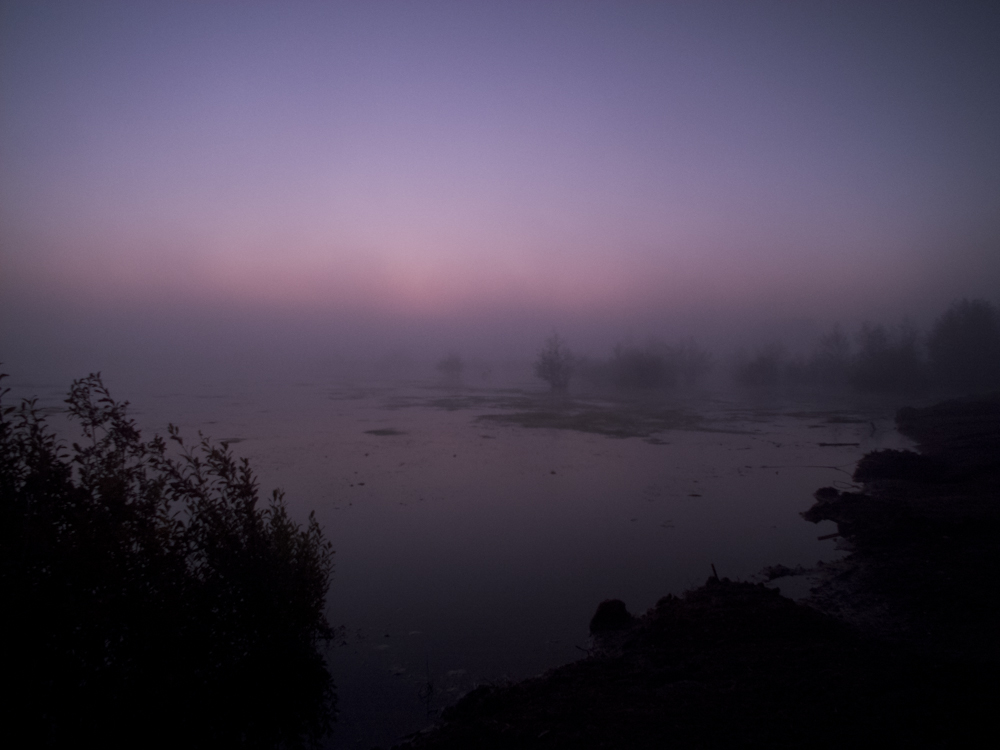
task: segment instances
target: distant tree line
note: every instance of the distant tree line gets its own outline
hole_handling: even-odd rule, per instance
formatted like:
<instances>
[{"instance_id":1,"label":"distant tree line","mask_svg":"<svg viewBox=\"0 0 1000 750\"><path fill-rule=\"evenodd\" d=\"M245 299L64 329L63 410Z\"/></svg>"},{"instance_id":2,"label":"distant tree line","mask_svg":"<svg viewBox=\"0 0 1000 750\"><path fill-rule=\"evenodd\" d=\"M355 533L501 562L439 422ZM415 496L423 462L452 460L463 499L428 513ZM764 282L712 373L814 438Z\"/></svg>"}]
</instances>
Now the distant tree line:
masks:
<instances>
[{"instance_id":1,"label":"distant tree line","mask_svg":"<svg viewBox=\"0 0 1000 750\"><path fill-rule=\"evenodd\" d=\"M536 376L549 384L552 390L558 392L565 391L568 387L576 368L576 359L558 334L554 334L547 339L543 348L539 353L534 365L534 372Z\"/></svg>"},{"instance_id":2,"label":"distant tree line","mask_svg":"<svg viewBox=\"0 0 1000 750\"><path fill-rule=\"evenodd\" d=\"M608 358L575 357L558 335L553 335L546 343L535 361L535 374L557 391L568 389L571 378L575 377L590 387L598 389L613 389L629 392L652 391L671 388L679 385L694 386L711 369L713 362L711 355L690 339L671 346L653 339L642 346L627 344L617 344Z\"/></svg>"},{"instance_id":3,"label":"distant tree line","mask_svg":"<svg viewBox=\"0 0 1000 750\"><path fill-rule=\"evenodd\" d=\"M772 387L784 385L805 385L844 388L873 393L913 392L928 388L957 394L1000 390L1000 312L988 301L963 299L954 303L939 317L925 335L907 323L891 329L881 324L864 324L852 338L837 327L819 338L809 356L791 357L781 345L773 344L737 357L731 370L737 384L749 387Z\"/></svg>"},{"instance_id":4,"label":"distant tree line","mask_svg":"<svg viewBox=\"0 0 1000 750\"><path fill-rule=\"evenodd\" d=\"M851 337L838 326L818 338L808 355L792 356L782 344L774 343L737 355L728 371L735 383L746 388L773 388L783 386L806 386L876 393L909 393L927 389L958 394L1000 390L1000 311L988 301L963 299L952 304L925 334L905 323L894 328L866 322ZM626 392L646 392L698 385L714 365L713 357L690 338L672 346L652 339L644 345L618 344L607 359L573 355L559 336L551 336L536 357L534 373L555 391L565 391L573 378L593 389Z\"/></svg>"},{"instance_id":5,"label":"distant tree line","mask_svg":"<svg viewBox=\"0 0 1000 750\"><path fill-rule=\"evenodd\" d=\"M97 374L74 382L67 401L68 415L82 427L82 440L68 448L57 438L33 399L5 407L0 389L0 594L4 608L3 675L7 734L32 747L296 747L317 743L332 722L335 692L320 646L333 635L324 613L334 554L313 516L304 529L289 518L280 491L260 504L257 480L246 460L236 461L225 444L213 445L206 438L189 447L171 425L169 439L142 440L123 403L114 402Z\"/></svg>"}]
</instances>

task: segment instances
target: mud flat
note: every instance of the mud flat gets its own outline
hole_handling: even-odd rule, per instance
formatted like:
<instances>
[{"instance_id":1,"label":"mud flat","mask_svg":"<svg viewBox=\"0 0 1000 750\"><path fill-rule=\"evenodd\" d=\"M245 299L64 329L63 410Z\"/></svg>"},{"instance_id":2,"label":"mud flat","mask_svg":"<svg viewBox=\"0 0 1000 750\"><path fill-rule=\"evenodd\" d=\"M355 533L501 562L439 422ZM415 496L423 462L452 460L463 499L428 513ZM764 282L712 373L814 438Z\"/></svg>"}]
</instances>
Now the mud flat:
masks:
<instances>
[{"instance_id":1,"label":"mud flat","mask_svg":"<svg viewBox=\"0 0 1000 750\"><path fill-rule=\"evenodd\" d=\"M446 748L841 747L853 743L916 747L963 747L992 729L1000 690L994 677L1000 658L996 635L1000 621L1000 397L946 402L926 409L903 409L896 418L900 430L915 440L920 451L878 451L864 456L855 473L858 491L819 490L806 521L834 520L850 555L824 568L812 598L799 604L764 586L715 578L680 597L666 596L641 617L631 617L618 605L604 604L592 624L593 646L586 658L517 684L480 686L444 712L436 727L407 739L404 748Z\"/></svg>"}]
</instances>

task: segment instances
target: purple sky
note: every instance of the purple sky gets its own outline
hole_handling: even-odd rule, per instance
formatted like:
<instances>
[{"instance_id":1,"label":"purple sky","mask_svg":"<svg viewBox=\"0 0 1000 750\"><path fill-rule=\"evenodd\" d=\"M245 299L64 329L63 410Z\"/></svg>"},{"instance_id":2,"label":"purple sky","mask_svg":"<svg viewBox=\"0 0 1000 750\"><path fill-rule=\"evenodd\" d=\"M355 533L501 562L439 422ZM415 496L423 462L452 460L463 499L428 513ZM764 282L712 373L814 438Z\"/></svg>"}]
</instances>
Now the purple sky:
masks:
<instances>
[{"instance_id":1,"label":"purple sky","mask_svg":"<svg viewBox=\"0 0 1000 750\"><path fill-rule=\"evenodd\" d=\"M170 331L172 321L214 315L292 328L348 320L403 331L421 321L461 340L483 321L536 335L600 323L611 337L631 332L674 334L705 321L808 318L822 322L936 313L955 296L998 297L1000 273L1000 16L988 3L770 2L102 2L0 3L0 296L0 341L55 338L70 327L85 337L119 324L141 338L145 320Z\"/></svg>"}]
</instances>

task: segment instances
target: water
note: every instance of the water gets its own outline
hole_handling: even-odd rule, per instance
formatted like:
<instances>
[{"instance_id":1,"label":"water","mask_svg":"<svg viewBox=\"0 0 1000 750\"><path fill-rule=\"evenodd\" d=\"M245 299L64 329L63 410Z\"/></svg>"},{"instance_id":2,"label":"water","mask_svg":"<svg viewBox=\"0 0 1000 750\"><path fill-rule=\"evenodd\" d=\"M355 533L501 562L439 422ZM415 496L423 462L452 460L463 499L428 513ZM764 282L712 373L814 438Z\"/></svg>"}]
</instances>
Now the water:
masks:
<instances>
[{"instance_id":1,"label":"water","mask_svg":"<svg viewBox=\"0 0 1000 750\"><path fill-rule=\"evenodd\" d=\"M200 430L250 459L265 490L284 488L292 515L301 520L314 510L336 550L336 567L329 599L329 620L343 629L328 655L338 688L340 717L330 745L343 748L384 746L430 723L438 711L477 684L521 679L580 657L588 644L588 621L600 600L619 597L637 614L664 596L704 583L714 564L720 575L747 580L769 565L808 566L840 556L835 540L816 539L835 530L833 524L811 525L799 517L821 485L849 485L853 465L866 451L907 444L892 428L892 407L838 403L824 408L785 399L752 404L707 397L671 404L703 419L698 428L658 432L653 441L477 419L546 405L534 385L505 390L445 388L435 383L366 387L312 381L292 383L219 383L139 389L126 393L146 437L173 422L192 440ZM13 395L38 394L42 406L58 406L66 387L17 383ZM614 404L594 402L595 407L614 411Z\"/></svg>"}]
</instances>

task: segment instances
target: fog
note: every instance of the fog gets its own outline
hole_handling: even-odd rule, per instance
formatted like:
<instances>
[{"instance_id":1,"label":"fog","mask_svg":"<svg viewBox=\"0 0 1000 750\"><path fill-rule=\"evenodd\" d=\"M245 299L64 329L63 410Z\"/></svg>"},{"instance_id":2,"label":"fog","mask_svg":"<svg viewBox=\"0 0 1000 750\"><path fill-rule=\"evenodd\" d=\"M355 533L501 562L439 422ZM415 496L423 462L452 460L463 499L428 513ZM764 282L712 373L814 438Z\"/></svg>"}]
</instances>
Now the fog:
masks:
<instances>
[{"instance_id":1,"label":"fog","mask_svg":"<svg viewBox=\"0 0 1000 750\"><path fill-rule=\"evenodd\" d=\"M229 442L260 471L262 487L285 487L296 520L315 510L337 550L330 620L356 633L383 631L394 646L349 638L329 656L343 704L340 746L391 742L427 721L419 680L454 681L434 711L479 681L524 677L576 657L591 607L607 596L628 597L637 611L703 580L712 562L745 579L768 564L811 565L841 554L798 517L819 485L843 483L864 451L908 445L892 426L896 407L1000 388L1000 12L983 3L850 2L830 4L696 2L147 3L14 0L0 4L0 362L15 397L37 395L55 411L73 379L100 371L115 398L131 400L141 430L162 433L170 423ZM537 365L555 335L568 368L560 375Z\"/></svg>"},{"instance_id":2,"label":"fog","mask_svg":"<svg viewBox=\"0 0 1000 750\"><path fill-rule=\"evenodd\" d=\"M1 11L0 350L9 370L71 376L97 369L120 378L384 369L388 360L425 366L452 350L474 359L530 361L543 338L558 330L578 353L598 356L623 340L694 338L722 358L775 341L799 350L836 323L853 332L864 321L926 328L952 301L965 297L996 301L1000 243L996 12L981 4L850 3L808 8L732 4L548 3L487 8L437 1L406 8L358 7L352 3L250 4L239 13L225 6L7 2Z\"/></svg>"},{"instance_id":3,"label":"fog","mask_svg":"<svg viewBox=\"0 0 1000 750\"><path fill-rule=\"evenodd\" d=\"M616 346L641 347L692 341L712 358L713 384L740 381L732 369L740 362L774 348L784 360L808 359L830 331L839 330L855 349L866 326L911 330L921 358L926 359L927 337L946 310L959 299L996 300L987 296L945 299L943 294L922 296L907 306L859 305L821 315L807 306L797 310L732 310L720 305L695 311L647 311L641 315L589 315L558 311L473 310L432 316L405 316L354 310L331 312L247 309L197 304L185 308L146 304L72 305L41 293L31 300L18 289L3 298L0 336L5 370L19 379L66 383L89 372L102 371L111 382L125 387L170 381L257 380L312 378L375 382L434 379L440 359L450 354L475 367L485 385L488 372L494 385L506 378L530 379L531 367L546 338L557 332L577 358L599 360L611 355ZM475 386L471 368L465 374L464 383Z\"/></svg>"}]
</instances>

